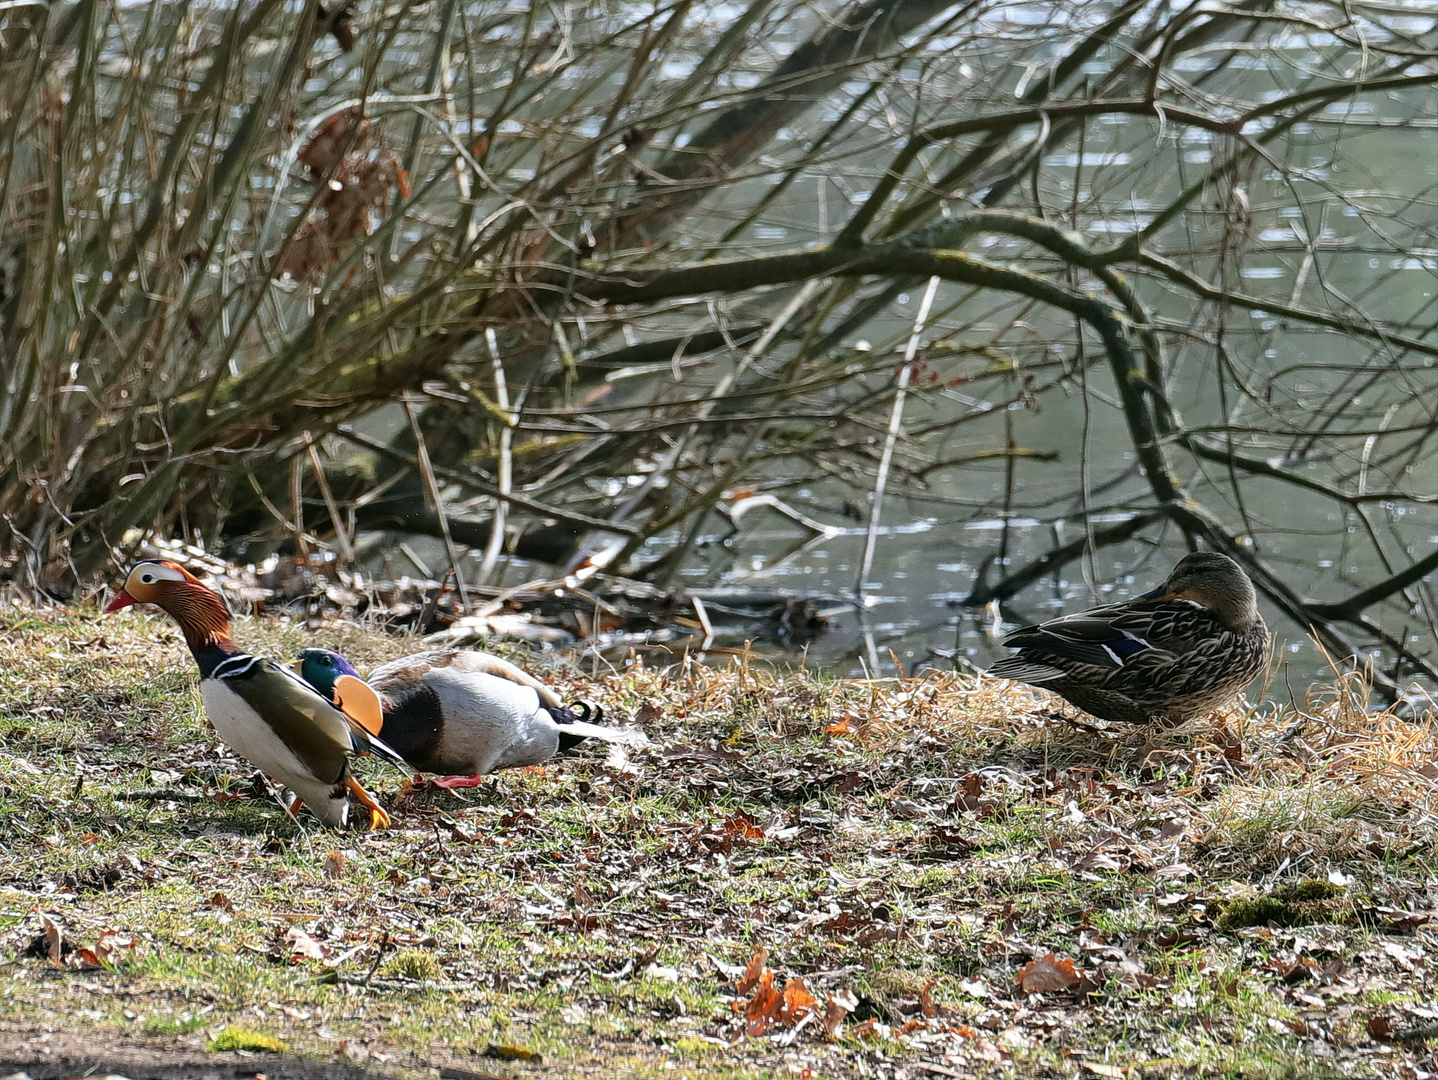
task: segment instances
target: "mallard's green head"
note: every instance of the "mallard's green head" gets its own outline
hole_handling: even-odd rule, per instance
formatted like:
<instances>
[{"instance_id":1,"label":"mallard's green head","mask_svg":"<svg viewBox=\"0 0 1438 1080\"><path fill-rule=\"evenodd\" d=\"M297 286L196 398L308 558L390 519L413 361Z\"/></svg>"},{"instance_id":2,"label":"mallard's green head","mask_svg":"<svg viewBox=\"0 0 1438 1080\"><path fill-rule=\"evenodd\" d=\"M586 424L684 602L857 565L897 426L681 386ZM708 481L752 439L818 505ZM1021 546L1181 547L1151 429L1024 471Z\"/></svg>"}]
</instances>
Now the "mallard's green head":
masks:
<instances>
[{"instance_id":1,"label":"mallard's green head","mask_svg":"<svg viewBox=\"0 0 1438 1080\"><path fill-rule=\"evenodd\" d=\"M316 648L304 649L299 657L301 677L327 698L333 701L335 697L336 680L342 675L350 675L356 678L360 678L358 673L343 656L331 650Z\"/></svg>"}]
</instances>

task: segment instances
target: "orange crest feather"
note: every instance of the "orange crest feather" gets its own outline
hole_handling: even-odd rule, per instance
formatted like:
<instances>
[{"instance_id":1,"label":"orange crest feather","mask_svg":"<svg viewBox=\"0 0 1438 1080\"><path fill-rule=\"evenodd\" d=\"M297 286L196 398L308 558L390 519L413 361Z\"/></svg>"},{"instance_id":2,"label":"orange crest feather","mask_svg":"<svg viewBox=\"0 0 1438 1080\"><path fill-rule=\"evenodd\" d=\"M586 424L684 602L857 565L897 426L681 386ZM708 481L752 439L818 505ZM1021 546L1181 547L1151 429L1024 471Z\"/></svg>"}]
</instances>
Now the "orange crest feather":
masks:
<instances>
[{"instance_id":1,"label":"orange crest feather","mask_svg":"<svg viewBox=\"0 0 1438 1080\"><path fill-rule=\"evenodd\" d=\"M362 680L344 673L336 679L334 690L336 707L372 735L379 736L383 725L383 714L380 700L375 690Z\"/></svg>"}]
</instances>

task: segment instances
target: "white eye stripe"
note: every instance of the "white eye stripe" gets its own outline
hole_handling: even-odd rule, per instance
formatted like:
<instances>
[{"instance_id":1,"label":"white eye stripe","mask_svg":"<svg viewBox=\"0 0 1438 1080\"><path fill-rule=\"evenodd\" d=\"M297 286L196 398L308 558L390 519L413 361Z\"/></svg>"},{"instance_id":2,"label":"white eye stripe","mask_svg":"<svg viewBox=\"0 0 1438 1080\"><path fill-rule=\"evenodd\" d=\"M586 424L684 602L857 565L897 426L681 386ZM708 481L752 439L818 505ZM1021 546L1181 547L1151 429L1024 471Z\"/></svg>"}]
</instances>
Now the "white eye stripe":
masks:
<instances>
[{"instance_id":1,"label":"white eye stripe","mask_svg":"<svg viewBox=\"0 0 1438 1080\"><path fill-rule=\"evenodd\" d=\"M184 572L177 567L161 564L142 563L132 570L133 580L138 584L148 585L157 584L163 581L183 582L187 580Z\"/></svg>"}]
</instances>

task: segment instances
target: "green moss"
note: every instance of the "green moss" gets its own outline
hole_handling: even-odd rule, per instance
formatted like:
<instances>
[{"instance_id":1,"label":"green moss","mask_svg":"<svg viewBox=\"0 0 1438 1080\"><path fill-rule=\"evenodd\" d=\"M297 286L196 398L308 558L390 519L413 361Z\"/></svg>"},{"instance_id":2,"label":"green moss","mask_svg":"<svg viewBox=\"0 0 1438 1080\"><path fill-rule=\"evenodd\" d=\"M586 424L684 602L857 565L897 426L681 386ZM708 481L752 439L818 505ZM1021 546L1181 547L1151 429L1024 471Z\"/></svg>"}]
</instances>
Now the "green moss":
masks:
<instances>
[{"instance_id":1,"label":"green moss","mask_svg":"<svg viewBox=\"0 0 1438 1080\"><path fill-rule=\"evenodd\" d=\"M288 1044L277 1037L230 1025L209 1041L206 1048L212 1052L238 1051L280 1053L288 1052L289 1048Z\"/></svg>"},{"instance_id":2,"label":"green moss","mask_svg":"<svg viewBox=\"0 0 1438 1080\"><path fill-rule=\"evenodd\" d=\"M389 975L408 978L420 981L438 980L442 975L442 970L438 962L431 953L419 950L406 950L398 954L385 965L385 972Z\"/></svg>"},{"instance_id":3,"label":"green moss","mask_svg":"<svg viewBox=\"0 0 1438 1080\"><path fill-rule=\"evenodd\" d=\"M714 1042L694 1035L684 1035L667 1041L666 1045L679 1057L688 1059L713 1057L726 1048Z\"/></svg>"},{"instance_id":4,"label":"green moss","mask_svg":"<svg viewBox=\"0 0 1438 1080\"><path fill-rule=\"evenodd\" d=\"M1278 887L1267 895L1234 899L1225 903L1215 925L1221 930L1228 931L1270 924L1288 927L1325 923L1345 923L1351 921L1351 914L1345 901L1346 893L1343 888L1315 879L1305 879L1299 882Z\"/></svg>"},{"instance_id":5,"label":"green moss","mask_svg":"<svg viewBox=\"0 0 1438 1080\"><path fill-rule=\"evenodd\" d=\"M146 1020L144 1027L145 1033L155 1035L179 1035L192 1033L206 1027L207 1018L186 1012L177 1015L153 1016Z\"/></svg>"},{"instance_id":6,"label":"green moss","mask_svg":"<svg viewBox=\"0 0 1438 1080\"><path fill-rule=\"evenodd\" d=\"M1294 883L1277 886L1271 893L1272 897L1291 903L1299 903L1332 900L1345 895L1345 890L1339 886L1317 879L1307 878Z\"/></svg>"},{"instance_id":7,"label":"green moss","mask_svg":"<svg viewBox=\"0 0 1438 1080\"><path fill-rule=\"evenodd\" d=\"M543 1064L543 1055L527 1047L511 1044L498 1044L490 1043L483 1052L484 1056L500 1060L525 1062L533 1064Z\"/></svg>"}]
</instances>

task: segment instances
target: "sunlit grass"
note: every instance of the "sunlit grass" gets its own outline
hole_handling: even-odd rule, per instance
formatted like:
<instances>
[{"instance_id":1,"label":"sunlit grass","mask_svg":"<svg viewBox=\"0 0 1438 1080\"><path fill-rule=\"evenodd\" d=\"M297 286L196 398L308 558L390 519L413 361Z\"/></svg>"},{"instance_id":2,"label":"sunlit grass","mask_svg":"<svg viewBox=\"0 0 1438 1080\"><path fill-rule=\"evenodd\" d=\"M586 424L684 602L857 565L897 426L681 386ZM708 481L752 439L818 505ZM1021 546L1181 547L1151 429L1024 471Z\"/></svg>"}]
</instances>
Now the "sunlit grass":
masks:
<instances>
[{"instance_id":1,"label":"sunlit grass","mask_svg":"<svg viewBox=\"0 0 1438 1080\"><path fill-rule=\"evenodd\" d=\"M404 774L369 760L357 765L396 819L389 833L337 833L289 820L216 739L199 707L191 660L163 618L33 614L0 640L0 835L11 848L0 878L0 940L12 960L0 979L14 1018L105 1027L117 1041L145 1038L201 1051L229 1027L282 1039L300 1054L377 1059L398 1072L481 1062L493 1043L536 1052L555 1067L667 1076L675 1067L713 1075L856 1075L876 1051L897 1064L931 1061L980 1074L1052 1075L1074 1057L1177 1074L1272 1076L1385 1069L1418 1053L1368 1034L1374 1016L1401 1031L1433 990L1423 958L1434 941L1424 918L1433 881L1423 854L1438 836L1423 765L1435 729L1362 713L1345 694L1310 703L1311 719L1295 738L1289 714L1239 714L1146 739L1142 731L1099 737L1038 716L1026 692L948 677L869 685L749 668L545 668L567 693L598 701L621 724L643 711L654 747L609 766L603 752L583 750L535 769L498 774L471 792L400 795ZM819 998L857 1002L830 1042L817 1022L745 1039L733 980L761 947L780 987L798 978ZM136 948L111 971L52 967L40 947L37 909L51 915L72 947L91 947L108 928L134 939ZM1072 959L1090 982L1078 990L1024 995L1014 981L1022 965L1049 952ZM249 648L284 659L314 639L304 626L240 620L235 633ZM338 623L321 631L365 665L413 650L413 643ZM1322 882L1324 910L1249 919L1291 899ZM324 952L317 960L296 949L298 932Z\"/></svg>"}]
</instances>

